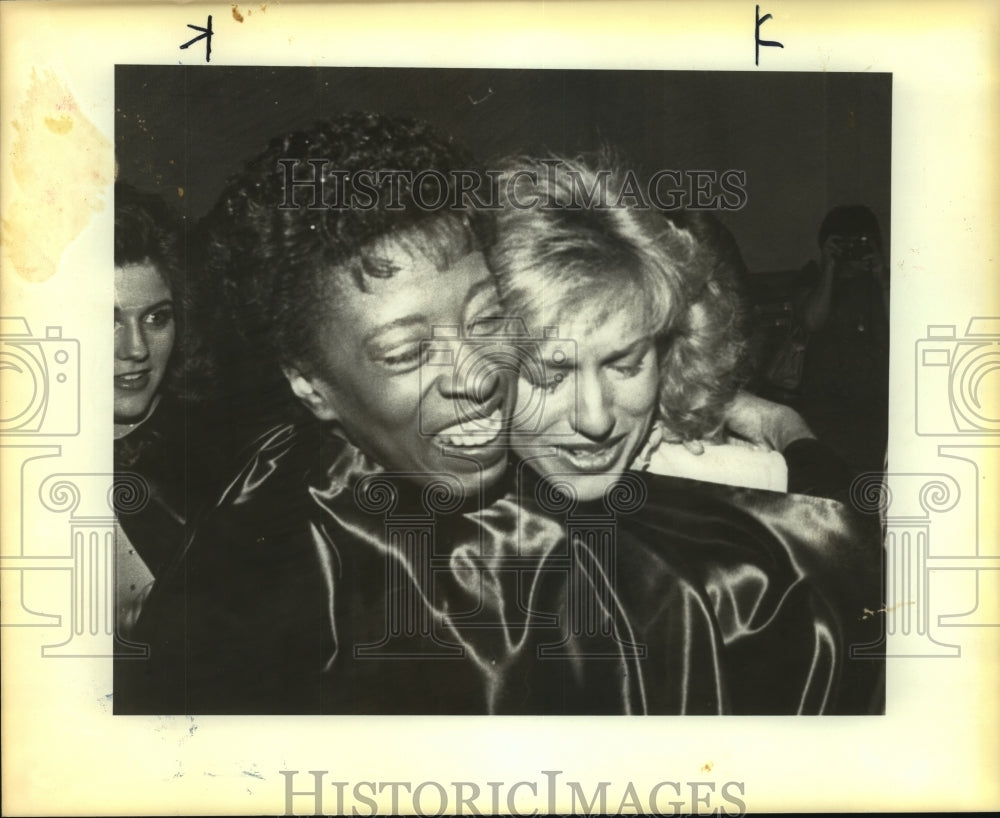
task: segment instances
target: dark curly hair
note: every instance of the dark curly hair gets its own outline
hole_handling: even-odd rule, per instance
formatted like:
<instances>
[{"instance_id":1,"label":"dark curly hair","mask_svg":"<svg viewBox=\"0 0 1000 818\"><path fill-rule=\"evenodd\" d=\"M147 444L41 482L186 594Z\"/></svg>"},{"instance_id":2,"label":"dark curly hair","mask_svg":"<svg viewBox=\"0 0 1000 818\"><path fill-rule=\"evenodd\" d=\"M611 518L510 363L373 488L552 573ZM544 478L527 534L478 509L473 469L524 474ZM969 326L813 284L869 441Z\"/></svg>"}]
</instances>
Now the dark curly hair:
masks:
<instances>
[{"instance_id":1,"label":"dark curly hair","mask_svg":"<svg viewBox=\"0 0 1000 818\"><path fill-rule=\"evenodd\" d=\"M169 287L174 304L175 343L162 387L166 391L181 397L186 396L186 366L190 342L187 318L190 305L186 276L186 245L183 219L158 195L141 191L128 183L120 180L115 183L114 265L120 267L137 264L151 264Z\"/></svg>"},{"instance_id":2,"label":"dark curly hair","mask_svg":"<svg viewBox=\"0 0 1000 818\"><path fill-rule=\"evenodd\" d=\"M489 220L468 206L428 208L421 203L440 199L456 202L454 170L475 170L466 151L422 122L356 111L314 124L313 128L274 138L263 153L249 161L242 172L230 181L207 220L206 275L219 287L244 343L259 350L263 344L279 362L313 359L329 323L330 305L336 306L337 288L351 285L365 290L368 277L390 277L395 271L380 257L386 241L401 243L427 256L440 268L489 241Z\"/></svg>"},{"instance_id":3,"label":"dark curly hair","mask_svg":"<svg viewBox=\"0 0 1000 818\"><path fill-rule=\"evenodd\" d=\"M543 160L520 157L508 160L499 186L506 204L496 220L496 241L486 254L498 281L505 308L514 315L531 316L541 288L564 315L588 311L597 321L624 308L634 311L635 322L657 336L660 366L659 412L669 438L677 441L718 437L721 429L724 409L748 377L747 348L748 314L743 293L743 263L728 231L708 215L698 212L665 212L617 202L629 200L627 174L604 153L590 160L555 157ZM581 206L581 184L589 191L602 191L600 200Z\"/></svg>"}]
</instances>

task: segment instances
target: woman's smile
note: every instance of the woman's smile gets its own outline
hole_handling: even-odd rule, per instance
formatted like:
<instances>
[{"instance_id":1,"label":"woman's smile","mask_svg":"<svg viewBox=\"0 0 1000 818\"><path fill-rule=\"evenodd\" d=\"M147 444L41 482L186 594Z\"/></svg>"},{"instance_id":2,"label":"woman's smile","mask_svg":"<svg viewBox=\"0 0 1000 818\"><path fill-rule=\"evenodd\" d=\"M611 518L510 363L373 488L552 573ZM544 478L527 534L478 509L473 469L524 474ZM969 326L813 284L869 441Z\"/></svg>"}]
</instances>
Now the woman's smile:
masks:
<instances>
[{"instance_id":1,"label":"woman's smile","mask_svg":"<svg viewBox=\"0 0 1000 818\"><path fill-rule=\"evenodd\" d=\"M622 450L628 438L626 434L622 433L603 443L586 442L578 444L571 443L555 446L558 455L570 467L578 472L600 473L608 470L621 459Z\"/></svg>"},{"instance_id":2,"label":"woman's smile","mask_svg":"<svg viewBox=\"0 0 1000 818\"><path fill-rule=\"evenodd\" d=\"M115 384L116 388L137 391L141 391L146 388L149 382L150 370L146 369L138 372L120 374L114 376Z\"/></svg>"},{"instance_id":3,"label":"woman's smile","mask_svg":"<svg viewBox=\"0 0 1000 818\"><path fill-rule=\"evenodd\" d=\"M175 343L174 301L170 288L163 276L153 264L146 262L115 267L114 409L115 421L126 425L142 421L152 409L154 399L163 382Z\"/></svg>"}]
</instances>

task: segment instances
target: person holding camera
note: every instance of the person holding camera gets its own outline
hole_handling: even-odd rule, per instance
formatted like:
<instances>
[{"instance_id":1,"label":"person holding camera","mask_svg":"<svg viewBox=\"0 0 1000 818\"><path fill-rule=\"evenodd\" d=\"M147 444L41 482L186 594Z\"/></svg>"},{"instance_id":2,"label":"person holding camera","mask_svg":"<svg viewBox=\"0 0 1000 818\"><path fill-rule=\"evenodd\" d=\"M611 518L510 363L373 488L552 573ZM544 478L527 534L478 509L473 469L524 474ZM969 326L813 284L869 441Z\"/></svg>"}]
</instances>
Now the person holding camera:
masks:
<instances>
[{"instance_id":1,"label":"person holding camera","mask_svg":"<svg viewBox=\"0 0 1000 818\"><path fill-rule=\"evenodd\" d=\"M835 207L826 215L819 230L820 261L808 264L802 273L806 282L796 302L796 317L808 334L798 408L816 432L859 472L884 472L888 429L889 279L877 218L868 207L857 205Z\"/></svg>"}]
</instances>

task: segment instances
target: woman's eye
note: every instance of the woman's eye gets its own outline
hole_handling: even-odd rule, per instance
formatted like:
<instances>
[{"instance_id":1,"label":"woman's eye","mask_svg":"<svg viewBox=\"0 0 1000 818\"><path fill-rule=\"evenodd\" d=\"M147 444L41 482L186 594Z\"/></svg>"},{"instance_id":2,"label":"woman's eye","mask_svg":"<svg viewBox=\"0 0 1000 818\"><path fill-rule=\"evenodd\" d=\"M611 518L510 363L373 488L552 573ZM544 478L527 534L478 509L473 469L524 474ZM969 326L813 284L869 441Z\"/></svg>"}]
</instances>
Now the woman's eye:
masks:
<instances>
[{"instance_id":1,"label":"woman's eye","mask_svg":"<svg viewBox=\"0 0 1000 818\"><path fill-rule=\"evenodd\" d=\"M421 345L415 344L396 349L382 356L382 362L391 369L399 371L407 371L417 366L420 362L422 355L422 350Z\"/></svg>"},{"instance_id":2,"label":"woman's eye","mask_svg":"<svg viewBox=\"0 0 1000 818\"><path fill-rule=\"evenodd\" d=\"M558 373L553 376L544 382L543 387L547 393L552 393L562 384L565 379L565 375L562 373Z\"/></svg>"},{"instance_id":3,"label":"woman's eye","mask_svg":"<svg viewBox=\"0 0 1000 818\"><path fill-rule=\"evenodd\" d=\"M631 353L617 360L609 362L609 368L620 377L626 379L635 377L644 371L647 367L653 363L652 348Z\"/></svg>"},{"instance_id":4,"label":"woman's eye","mask_svg":"<svg viewBox=\"0 0 1000 818\"><path fill-rule=\"evenodd\" d=\"M508 319L491 311L480 315L470 321L466 325L465 331L467 337L477 337L504 335L507 331L506 323Z\"/></svg>"},{"instance_id":5,"label":"woman's eye","mask_svg":"<svg viewBox=\"0 0 1000 818\"><path fill-rule=\"evenodd\" d=\"M144 323L156 328L161 328L166 326L172 322L174 315L172 309L167 308L156 310L145 316Z\"/></svg>"},{"instance_id":6,"label":"woman's eye","mask_svg":"<svg viewBox=\"0 0 1000 818\"><path fill-rule=\"evenodd\" d=\"M541 389L548 393L552 393L566 380L566 373L558 371L556 372L544 372L526 373L522 372L521 377L530 384L533 389Z\"/></svg>"},{"instance_id":7,"label":"woman's eye","mask_svg":"<svg viewBox=\"0 0 1000 818\"><path fill-rule=\"evenodd\" d=\"M640 364L628 365L616 365L611 368L625 378L629 378L636 377L643 369L641 362Z\"/></svg>"}]
</instances>

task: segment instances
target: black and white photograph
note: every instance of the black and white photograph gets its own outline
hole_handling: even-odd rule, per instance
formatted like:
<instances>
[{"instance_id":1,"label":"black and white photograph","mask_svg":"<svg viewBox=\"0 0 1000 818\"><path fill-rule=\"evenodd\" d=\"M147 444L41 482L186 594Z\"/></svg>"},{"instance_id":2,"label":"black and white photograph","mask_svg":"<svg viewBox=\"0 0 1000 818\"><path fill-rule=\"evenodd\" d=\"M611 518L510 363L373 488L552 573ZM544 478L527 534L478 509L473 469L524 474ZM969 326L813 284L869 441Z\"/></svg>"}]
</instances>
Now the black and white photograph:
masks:
<instances>
[{"instance_id":1,"label":"black and white photograph","mask_svg":"<svg viewBox=\"0 0 1000 818\"><path fill-rule=\"evenodd\" d=\"M881 714L884 709L883 586L880 518L868 499L884 478L888 426L891 74L117 66L116 73L114 444L116 481L133 487L116 515L117 634L124 644L114 670L117 714Z\"/></svg>"},{"instance_id":2,"label":"black and white photograph","mask_svg":"<svg viewBox=\"0 0 1000 818\"><path fill-rule=\"evenodd\" d=\"M624 0L134 2L0 2L0 766L3 815L744 814L758 812L990 811L999 805L1000 586L998 340L1000 7L982 3Z\"/></svg>"}]
</instances>

